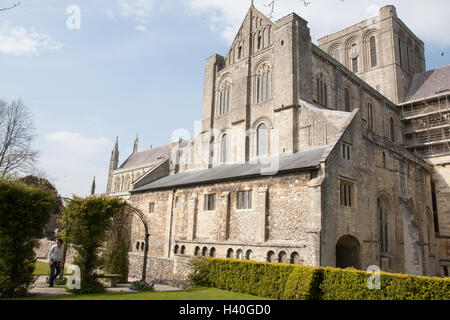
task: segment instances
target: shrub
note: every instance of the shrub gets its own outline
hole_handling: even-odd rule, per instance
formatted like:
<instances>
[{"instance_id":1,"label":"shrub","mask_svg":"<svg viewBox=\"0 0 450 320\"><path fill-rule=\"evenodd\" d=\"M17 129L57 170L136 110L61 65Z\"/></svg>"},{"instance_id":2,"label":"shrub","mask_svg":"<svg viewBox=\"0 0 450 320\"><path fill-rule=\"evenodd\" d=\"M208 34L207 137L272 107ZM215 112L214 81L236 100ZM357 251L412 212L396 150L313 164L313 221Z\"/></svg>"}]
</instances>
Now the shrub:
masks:
<instances>
[{"instance_id":1,"label":"shrub","mask_svg":"<svg viewBox=\"0 0 450 320\"><path fill-rule=\"evenodd\" d=\"M362 271L337 269L331 268L323 268L323 280L320 286L323 293L321 299L328 300L450 300L450 279L444 279L438 278L386 273L381 272L381 289L368 290L367 282L371 274Z\"/></svg>"},{"instance_id":2,"label":"shrub","mask_svg":"<svg viewBox=\"0 0 450 320\"><path fill-rule=\"evenodd\" d=\"M450 300L450 279L446 279L385 273L381 273L381 289L370 290L367 285L369 278L372 274L354 269L318 268L304 266L255 262L226 259L207 259L203 258L195 260L191 277L196 285L204 285L237 292L278 299L309 300Z\"/></svg>"},{"instance_id":3,"label":"shrub","mask_svg":"<svg viewBox=\"0 0 450 320\"><path fill-rule=\"evenodd\" d=\"M188 281L190 284L200 286L208 286L208 282L207 275L208 274L207 265L208 259L202 256L199 256L194 258L189 261L189 266L191 270L191 273L189 274Z\"/></svg>"},{"instance_id":4,"label":"shrub","mask_svg":"<svg viewBox=\"0 0 450 320\"><path fill-rule=\"evenodd\" d=\"M127 203L119 199L111 199L103 197L91 197L84 199L75 197L74 201L69 203L63 215L63 224L65 232L66 243L73 243L77 254L74 260L74 264L79 266L81 274L81 290L72 290L72 292L79 294L85 294L100 293L104 292L104 288L99 280L100 275L97 271L101 265L100 254L100 248L105 240L107 230L110 225L112 217L123 211Z\"/></svg>"},{"instance_id":5,"label":"shrub","mask_svg":"<svg viewBox=\"0 0 450 320\"><path fill-rule=\"evenodd\" d=\"M286 300L319 300L321 296L320 284L322 280L322 270L319 268L299 266L296 266L291 273L287 281L284 292L282 298Z\"/></svg>"},{"instance_id":6,"label":"shrub","mask_svg":"<svg viewBox=\"0 0 450 320\"><path fill-rule=\"evenodd\" d=\"M49 220L54 202L55 195L51 192L41 189L27 186L16 181L10 181L0 180L0 298L10 298L21 297L27 295L29 287L33 282L34 278L33 274L36 262L34 249L38 244L38 239L42 238L44 233L43 231L45 226Z\"/></svg>"},{"instance_id":7,"label":"shrub","mask_svg":"<svg viewBox=\"0 0 450 320\"><path fill-rule=\"evenodd\" d=\"M141 292L145 292L154 291L154 283L151 284L147 282L145 282L141 280L142 281L137 281L133 282L130 288L132 290L138 291Z\"/></svg>"},{"instance_id":8,"label":"shrub","mask_svg":"<svg viewBox=\"0 0 450 320\"><path fill-rule=\"evenodd\" d=\"M284 292L287 281L294 267L292 265L263 263L257 262L246 262L238 260L228 259L208 259L204 269L204 274L198 270L195 271L197 279L205 279L204 283L209 286L236 292L252 294L254 295L279 299L281 298ZM194 284L202 285L202 282Z\"/></svg>"}]
</instances>

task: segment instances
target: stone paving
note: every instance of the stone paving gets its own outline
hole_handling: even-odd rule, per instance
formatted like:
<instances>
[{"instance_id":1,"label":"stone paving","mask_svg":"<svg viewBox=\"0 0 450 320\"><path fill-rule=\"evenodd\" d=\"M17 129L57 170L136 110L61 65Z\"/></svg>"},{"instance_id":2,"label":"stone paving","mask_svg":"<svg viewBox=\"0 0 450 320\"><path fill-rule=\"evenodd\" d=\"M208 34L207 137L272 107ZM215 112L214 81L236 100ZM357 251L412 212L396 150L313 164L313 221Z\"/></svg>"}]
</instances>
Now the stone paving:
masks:
<instances>
[{"instance_id":1,"label":"stone paving","mask_svg":"<svg viewBox=\"0 0 450 320\"><path fill-rule=\"evenodd\" d=\"M36 281L30 290L30 297L48 297L69 296L73 294L65 291L65 286L56 286L56 285L52 288L49 287L46 280L47 276L38 276ZM130 289L131 283L141 279L129 278L129 284L118 284L116 288L110 288L108 283L105 283L106 293L128 293L137 292ZM169 286L165 285L155 284L155 291L159 292L172 291L178 291L182 289ZM46 260L38 260L41 261L46 262Z\"/></svg>"}]
</instances>

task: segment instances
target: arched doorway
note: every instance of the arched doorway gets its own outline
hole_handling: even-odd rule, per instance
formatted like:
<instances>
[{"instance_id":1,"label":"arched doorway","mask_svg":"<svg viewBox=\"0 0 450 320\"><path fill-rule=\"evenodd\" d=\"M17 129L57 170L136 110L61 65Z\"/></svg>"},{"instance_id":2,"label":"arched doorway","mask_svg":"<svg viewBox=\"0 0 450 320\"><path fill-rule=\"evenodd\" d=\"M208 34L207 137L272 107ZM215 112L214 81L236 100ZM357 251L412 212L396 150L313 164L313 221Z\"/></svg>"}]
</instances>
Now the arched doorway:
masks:
<instances>
[{"instance_id":1,"label":"arched doorway","mask_svg":"<svg viewBox=\"0 0 450 320\"><path fill-rule=\"evenodd\" d=\"M347 235L342 237L338 242L336 246L336 267L345 269L346 268L352 267L356 269L360 269L360 243L355 237Z\"/></svg>"}]
</instances>

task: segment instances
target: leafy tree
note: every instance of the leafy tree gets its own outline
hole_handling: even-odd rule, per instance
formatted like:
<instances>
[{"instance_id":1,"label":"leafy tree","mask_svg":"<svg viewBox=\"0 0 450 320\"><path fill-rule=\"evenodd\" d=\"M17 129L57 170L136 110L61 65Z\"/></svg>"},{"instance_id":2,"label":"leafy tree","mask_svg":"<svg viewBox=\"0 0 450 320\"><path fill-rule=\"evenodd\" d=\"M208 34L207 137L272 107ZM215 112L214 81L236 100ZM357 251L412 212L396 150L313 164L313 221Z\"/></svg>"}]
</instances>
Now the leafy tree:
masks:
<instances>
[{"instance_id":1,"label":"leafy tree","mask_svg":"<svg viewBox=\"0 0 450 320\"><path fill-rule=\"evenodd\" d=\"M81 198L75 197L73 202L70 202L63 214L63 219L64 237L67 243L72 243L77 254L73 263L80 268L81 274L81 289L73 292L81 294L101 293L105 290L99 280L100 274L98 270L101 266L100 253L100 249L106 238L107 232L111 224L111 219L124 210L126 202L122 200L103 197L97 197Z\"/></svg>"},{"instance_id":2,"label":"leafy tree","mask_svg":"<svg viewBox=\"0 0 450 320\"><path fill-rule=\"evenodd\" d=\"M124 211L117 214L111 219L111 224L107 234L106 249L104 252L102 257L103 261L103 267L106 272L112 274L120 274L124 276L120 279L119 283L128 283L129 263L129 255L128 257L130 242L130 231L129 229L130 225L131 213L125 209Z\"/></svg>"},{"instance_id":3,"label":"leafy tree","mask_svg":"<svg viewBox=\"0 0 450 320\"><path fill-rule=\"evenodd\" d=\"M63 210L64 210L64 206L61 198L58 194L58 192L56 188L51 182L44 178L40 178L36 176L32 175L28 175L28 176L18 179L27 185L39 188L41 188L45 189L54 193L55 197L54 206L52 212L52 214L61 215Z\"/></svg>"},{"instance_id":4,"label":"leafy tree","mask_svg":"<svg viewBox=\"0 0 450 320\"><path fill-rule=\"evenodd\" d=\"M17 181L0 179L0 298L10 298L21 297L27 295L28 290L34 279L33 274L36 259L34 249L38 244L38 240L43 237L43 230L50 217L54 198L54 194L44 189L27 186Z\"/></svg>"}]
</instances>

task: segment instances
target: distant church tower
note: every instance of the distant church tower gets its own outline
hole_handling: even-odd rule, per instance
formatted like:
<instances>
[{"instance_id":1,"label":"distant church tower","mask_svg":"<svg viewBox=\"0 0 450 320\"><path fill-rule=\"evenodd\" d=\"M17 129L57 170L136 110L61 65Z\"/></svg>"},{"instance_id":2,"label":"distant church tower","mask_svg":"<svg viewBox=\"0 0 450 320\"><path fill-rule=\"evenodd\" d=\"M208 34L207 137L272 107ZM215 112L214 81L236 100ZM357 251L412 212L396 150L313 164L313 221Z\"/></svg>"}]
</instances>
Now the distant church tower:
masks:
<instances>
[{"instance_id":1,"label":"distant church tower","mask_svg":"<svg viewBox=\"0 0 450 320\"><path fill-rule=\"evenodd\" d=\"M111 155L109 171L107 187L107 193L111 193L112 188L113 172L118 168L119 158L118 138L119 137L117 137L115 145Z\"/></svg>"}]
</instances>

